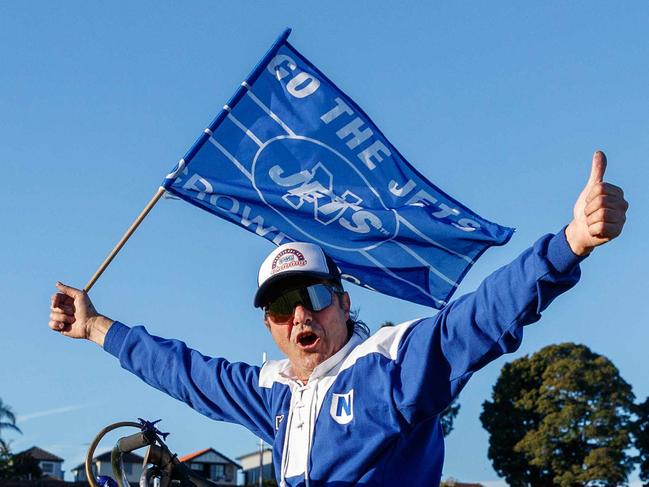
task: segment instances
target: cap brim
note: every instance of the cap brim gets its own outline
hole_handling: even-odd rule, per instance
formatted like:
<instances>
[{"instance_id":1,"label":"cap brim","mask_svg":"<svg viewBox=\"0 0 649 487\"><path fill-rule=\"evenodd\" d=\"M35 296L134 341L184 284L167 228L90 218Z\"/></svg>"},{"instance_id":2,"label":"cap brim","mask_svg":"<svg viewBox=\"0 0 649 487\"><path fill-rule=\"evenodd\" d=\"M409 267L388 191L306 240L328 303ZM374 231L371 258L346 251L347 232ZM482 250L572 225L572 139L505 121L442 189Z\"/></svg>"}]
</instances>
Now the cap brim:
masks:
<instances>
[{"instance_id":1,"label":"cap brim","mask_svg":"<svg viewBox=\"0 0 649 487\"><path fill-rule=\"evenodd\" d=\"M268 300L277 290L279 283L287 281L285 285L289 288L292 286L291 281L296 285L300 285L300 281L312 279L325 279L335 281L340 281L340 277L333 276L329 273L310 271L296 270L298 271L286 271L269 278L258 288L254 298L254 307L259 308L263 307Z\"/></svg>"}]
</instances>

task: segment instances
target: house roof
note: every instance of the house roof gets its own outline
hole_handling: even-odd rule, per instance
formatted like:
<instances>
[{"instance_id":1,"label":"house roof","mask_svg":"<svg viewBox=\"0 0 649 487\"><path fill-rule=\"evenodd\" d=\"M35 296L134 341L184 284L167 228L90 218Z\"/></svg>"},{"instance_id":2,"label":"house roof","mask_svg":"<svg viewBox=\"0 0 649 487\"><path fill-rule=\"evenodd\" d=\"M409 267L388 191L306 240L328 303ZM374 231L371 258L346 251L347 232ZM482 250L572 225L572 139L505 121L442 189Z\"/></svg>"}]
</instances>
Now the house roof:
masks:
<instances>
[{"instance_id":1,"label":"house roof","mask_svg":"<svg viewBox=\"0 0 649 487\"><path fill-rule=\"evenodd\" d=\"M17 454L20 455L28 455L39 461L64 462L64 459L63 459L55 455L36 446L34 446Z\"/></svg>"},{"instance_id":2,"label":"house roof","mask_svg":"<svg viewBox=\"0 0 649 487\"><path fill-rule=\"evenodd\" d=\"M259 450L257 450L252 452L238 456L236 459L239 460L253 456L259 456ZM272 449L268 447L265 446L264 448L264 452L272 452Z\"/></svg>"},{"instance_id":3,"label":"house roof","mask_svg":"<svg viewBox=\"0 0 649 487\"><path fill-rule=\"evenodd\" d=\"M143 462L144 458L134 453L123 453L122 458L124 463L136 463L140 464ZM93 458L93 463L98 461L103 462L111 462L111 451L107 451ZM71 469L73 471L83 469L85 468L85 462Z\"/></svg>"},{"instance_id":4,"label":"house roof","mask_svg":"<svg viewBox=\"0 0 649 487\"><path fill-rule=\"evenodd\" d=\"M187 462L192 460L212 450L212 448L206 448L201 450L200 450L186 455L178 458L182 462Z\"/></svg>"},{"instance_id":5,"label":"house roof","mask_svg":"<svg viewBox=\"0 0 649 487\"><path fill-rule=\"evenodd\" d=\"M221 453L215 450L214 448L209 447L204 449L188 454L179 458L180 461L185 463L190 462L199 458L207 453L212 452L218 455L239 468L242 468L239 464Z\"/></svg>"}]
</instances>

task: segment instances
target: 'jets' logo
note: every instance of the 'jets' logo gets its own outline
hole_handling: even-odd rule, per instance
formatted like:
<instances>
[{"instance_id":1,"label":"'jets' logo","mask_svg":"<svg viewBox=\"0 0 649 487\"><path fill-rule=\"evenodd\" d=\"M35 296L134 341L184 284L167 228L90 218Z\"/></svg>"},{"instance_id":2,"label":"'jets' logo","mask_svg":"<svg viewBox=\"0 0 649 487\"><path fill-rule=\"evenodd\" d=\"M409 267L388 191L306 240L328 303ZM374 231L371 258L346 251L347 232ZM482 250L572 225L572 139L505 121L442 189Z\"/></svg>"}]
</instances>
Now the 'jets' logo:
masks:
<instances>
[{"instance_id":1,"label":"'jets' logo","mask_svg":"<svg viewBox=\"0 0 649 487\"><path fill-rule=\"evenodd\" d=\"M363 208L359 205L364 201L352 192L346 189L341 195L334 194L333 174L319 161L311 170L303 170L297 173L284 177L282 168L278 165L272 167L269 172L269 177L278 185L289 189L282 198L292 209L299 210L305 202L313 205L314 219L324 225L328 225L340 219L347 210L359 211ZM341 225L345 226L346 219L342 219Z\"/></svg>"},{"instance_id":2,"label":"'jets' logo","mask_svg":"<svg viewBox=\"0 0 649 487\"><path fill-rule=\"evenodd\" d=\"M381 198L381 191L374 187L363 167L358 167L339 152L317 140L299 136L279 136L266 142L255 155L251 172L253 186L262 201L284 219L302 236L310 241L342 250L370 250L397 235L399 225L396 212L385 205ZM297 239L299 235L290 235Z\"/></svg>"}]
</instances>

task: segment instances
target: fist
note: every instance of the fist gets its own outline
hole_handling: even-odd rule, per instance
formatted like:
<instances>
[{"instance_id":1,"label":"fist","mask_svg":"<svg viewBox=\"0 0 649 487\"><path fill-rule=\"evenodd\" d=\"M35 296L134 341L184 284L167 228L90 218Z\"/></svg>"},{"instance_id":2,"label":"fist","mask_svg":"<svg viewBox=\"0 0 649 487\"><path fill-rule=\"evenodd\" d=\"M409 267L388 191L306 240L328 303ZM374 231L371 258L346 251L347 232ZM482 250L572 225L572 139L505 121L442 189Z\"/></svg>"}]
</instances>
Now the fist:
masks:
<instances>
[{"instance_id":1,"label":"fist","mask_svg":"<svg viewBox=\"0 0 649 487\"><path fill-rule=\"evenodd\" d=\"M56 286L59 291L51 297L49 327L67 337L88 339L90 337L91 323L94 317L99 316L86 292L57 282Z\"/></svg>"},{"instance_id":2,"label":"fist","mask_svg":"<svg viewBox=\"0 0 649 487\"><path fill-rule=\"evenodd\" d=\"M625 223L628 204L624 198L623 190L617 186L603 181L608 159L603 152L597 151L593 157L590 177L586 185L577 199L573 211L573 219L566 229L566 237L573 252L577 255L582 256L591 252L594 248L607 242L619 236Z\"/></svg>"}]
</instances>

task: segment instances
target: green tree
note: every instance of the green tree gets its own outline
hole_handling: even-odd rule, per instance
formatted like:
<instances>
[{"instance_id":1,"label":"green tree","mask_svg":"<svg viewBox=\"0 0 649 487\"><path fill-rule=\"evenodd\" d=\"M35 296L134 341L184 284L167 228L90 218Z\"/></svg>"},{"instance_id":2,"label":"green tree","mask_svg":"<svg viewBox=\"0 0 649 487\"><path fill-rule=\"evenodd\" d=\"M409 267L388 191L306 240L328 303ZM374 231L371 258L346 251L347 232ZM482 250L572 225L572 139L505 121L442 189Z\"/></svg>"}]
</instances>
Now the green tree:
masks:
<instances>
[{"instance_id":1,"label":"green tree","mask_svg":"<svg viewBox=\"0 0 649 487\"><path fill-rule=\"evenodd\" d=\"M42 472L39 466L39 462L30 455L13 455L10 450L9 442L3 439L1 436L3 430L11 430L19 433L23 433L16 425L16 419L15 415L10 407L0 399L0 479L15 479L19 480L36 479L42 477Z\"/></svg>"},{"instance_id":2,"label":"green tree","mask_svg":"<svg viewBox=\"0 0 649 487\"><path fill-rule=\"evenodd\" d=\"M33 480L41 478L43 475L39 465L39 461L30 455L24 453L20 454L20 453L12 456L9 478L17 480Z\"/></svg>"},{"instance_id":3,"label":"green tree","mask_svg":"<svg viewBox=\"0 0 649 487\"><path fill-rule=\"evenodd\" d=\"M454 425L454 420L459 412L460 408L460 405L457 401L456 397L447 407L440 416L440 420L444 436L447 437L452 432Z\"/></svg>"},{"instance_id":4,"label":"green tree","mask_svg":"<svg viewBox=\"0 0 649 487\"><path fill-rule=\"evenodd\" d=\"M8 446L5 442L0 445L0 479L6 479L12 477L12 456Z\"/></svg>"},{"instance_id":5,"label":"green tree","mask_svg":"<svg viewBox=\"0 0 649 487\"><path fill-rule=\"evenodd\" d=\"M638 457L640 469L640 479L645 482L644 486L649 486L649 397L644 402L636 406L637 421L634 424L634 445L639 453Z\"/></svg>"},{"instance_id":6,"label":"green tree","mask_svg":"<svg viewBox=\"0 0 649 487\"><path fill-rule=\"evenodd\" d=\"M587 484L594 486L614 486L625 483L635 461L628 453L631 442L631 417L634 397L630 386L621 378L617 369L606 357L594 353L582 345L565 343L546 347L531 356L526 356L505 365L493 389L492 400L484 403L480 418L484 428L490 433L489 457L497 473L505 478L512 487L557 485L566 487Z\"/></svg>"},{"instance_id":7,"label":"green tree","mask_svg":"<svg viewBox=\"0 0 649 487\"><path fill-rule=\"evenodd\" d=\"M19 433L22 433L20 429L16 426L16 419L15 415L9 406L0 399L0 448L8 451L8 445L2 437L3 430L12 430Z\"/></svg>"}]
</instances>

